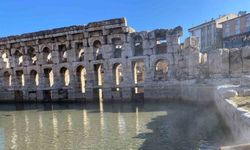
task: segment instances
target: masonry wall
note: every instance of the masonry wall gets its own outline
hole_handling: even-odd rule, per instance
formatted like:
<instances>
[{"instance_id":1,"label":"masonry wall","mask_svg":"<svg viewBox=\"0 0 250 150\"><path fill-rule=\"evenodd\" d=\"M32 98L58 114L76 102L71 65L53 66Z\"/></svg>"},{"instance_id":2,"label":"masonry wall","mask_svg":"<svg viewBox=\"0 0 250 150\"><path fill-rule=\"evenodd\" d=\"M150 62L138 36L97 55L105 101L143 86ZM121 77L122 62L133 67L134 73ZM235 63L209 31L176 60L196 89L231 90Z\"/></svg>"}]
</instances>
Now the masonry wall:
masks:
<instances>
[{"instance_id":1,"label":"masonry wall","mask_svg":"<svg viewBox=\"0 0 250 150\"><path fill-rule=\"evenodd\" d=\"M149 89L147 85L161 82L166 83L174 81L178 78L176 75L178 64L179 54L181 50L178 40L182 33L182 28L178 27L174 29L159 29L148 32L135 32L131 27L127 26L127 22L125 18L115 19L90 23L85 26L75 26L8 37L0 39L0 78L1 82L0 96L0 100L5 101L56 101L73 100L88 101L103 100L107 101L112 100L123 100L140 99L144 98L144 93Z\"/></svg>"}]
</instances>

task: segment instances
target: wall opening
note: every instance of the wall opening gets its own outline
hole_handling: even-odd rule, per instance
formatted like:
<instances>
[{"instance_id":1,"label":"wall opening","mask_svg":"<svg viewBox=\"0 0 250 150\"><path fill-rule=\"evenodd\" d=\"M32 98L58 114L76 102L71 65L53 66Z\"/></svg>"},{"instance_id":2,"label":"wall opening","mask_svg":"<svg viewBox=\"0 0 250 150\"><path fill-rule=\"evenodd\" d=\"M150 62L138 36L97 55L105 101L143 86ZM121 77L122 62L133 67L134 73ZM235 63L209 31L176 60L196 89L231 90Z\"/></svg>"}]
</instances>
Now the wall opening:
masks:
<instances>
[{"instance_id":1,"label":"wall opening","mask_svg":"<svg viewBox=\"0 0 250 150\"><path fill-rule=\"evenodd\" d=\"M9 54L8 56L7 52L5 52L2 54L3 64L4 62L4 67L9 68L10 68Z\"/></svg>"},{"instance_id":2,"label":"wall opening","mask_svg":"<svg viewBox=\"0 0 250 150\"><path fill-rule=\"evenodd\" d=\"M49 64L53 63L52 58L52 51L47 47L46 46L43 50L43 61L45 64Z\"/></svg>"},{"instance_id":3,"label":"wall opening","mask_svg":"<svg viewBox=\"0 0 250 150\"><path fill-rule=\"evenodd\" d=\"M52 87L54 84L54 79L53 70L50 68L45 68L44 71L45 77L44 75L45 79L45 86L48 87Z\"/></svg>"},{"instance_id":4,"label":"wall opening","mask_svg":"<svg viewBox=\"0 0 250 150\"><path fill-rule=\"evenodd\" d=\"M59 52L59 62L67 62L67 56L68 58L67 54L68 56L67 52L67 48L65 44L60 45L58 46Z\"/></svg>"},{"instance_id":5,"label":"wall opening","mask_svg":"<svg viewBox=\"0 0 250 150\"><path fill-rule=\"evenodd\" d=\"M18 70L20 71L16 71L17 87L18 86L19 87L23 87L25 85L25 81L24 74L22 70Z\"/></svg>"},{"instance_id":6,"label":"wall opening","mask_svg":"<svg viewBox=\"0 0 250 150\"><path fill-rule=\"evenodd\" d=\"M95 74L95 80L98 86L103 86L104 82L104 69L102 64L96 64L95 66L94 64Z\"/></svg>"},{"instance_id":7,"label":"wall opening","mask_svg":"<svg viewBox=\"0 0 250 150\"><path fill-rule=\"evenodd\" d=\"M28 55L29 59L28 57L29 61L29 64L34 65L36 65L37 61L38 60L36 55L35 50L34 48L30 47L28 50Z\"/></svg>"},{"instance_id":8,"label":"wall opening","mask_svg":"<svg viewBox=\"0 0 250 150\"><path fill-rule=\"evenodd\" d=\"M34 86L38 86L39 84L39 76L37 72L38 71L32 70L30 73L30 83L32 87Z\"/></svg>"},{"instance_id":9,"label":"wall opening","mask_svg":"<svg viewBox=\"0 0 250 150\"><path fill-rule=\"evenodd\" d=\"M94 52L96 60L100 60L103 59L102 45L100 41L99 42L98 40L93 43Z\"/></svg>"},{"instance_id":10,"label":"wall opening","mask_svg":"<svg viewBox=\"0 0 250 150\"><path fill-rule=\"evenodd\" d=\"M136 61L134 62L133 63L133 69L134 79L134 83L137 84L144 83L145 74L144 61Z\"/></svg>"},{"instance_id":11,"label":"wall opening","mask_svg":"<svg viewBox=\"0 0 250 150\"><path fill-rule=\"evenodd\" d=\"M80 43L76 43L76 56L78 61L84 61L84 56L85 52L83 48L83 44L81 41Z\"/></svg>"},{"instance_id":12,"label":"wall opening","mask_svg":"<svg viewBox=\"0 0 250 150\"><path fill-rule=\"evenodd\" d=\"M112 38L113 50L113 58L121 58L122 56L122 51L123 43L120 38L114 38L113 40Z\"/></svg>"},{"instance_id":13,"label":"wall opening","mask_svg":"<svg viewBox=\"0 0 250 150\"><path fill-rule=\"evenodd\" d=\"M155 80L162 80L160 81L164 80L167 80L168 74L168 64L166 60L158 60L155 65Z\"/></svg>"},{"instance_id":14,"label":"wall opening","mask_svg":"<svg viewBox=\"0 0 250 150\"><path fill-rule=\"evenodd\" d=\"M159 30L159 31L155 33L156 39L156 54L163 54L167 53L167 43L166 36L166 32Z\"/></svg>"},{"instance_id":15,"label":"wall opening","mask_svg":"<svg viewBox=\"0 0 250 150\"><path fill-rule=\"evenodd\" d=\"M6 71L5 73L4 71L4 79L3 83L4 81L4 86L6 87L10 87L12 84L12 77L10 73Z\"/></svg>"},{"instance_id":16,"label":"wall opening","mask_svg":"<svg viewBox=\"0 0 250 150\"><path fill-rule=\"evenodd\" d=\"M123 69L121 64L119 63L115 64L114 63L113 70L113 74L115 85L118 86L123 82Z\"/></svg>"},{"instance_id":17,"label":"wall opening","mask_svg":"<svg viewBox=\"0 0 250 150\"><path fill-rule=\"evenodd\" d=\"M62 82L64 86L68 86L70 82L70 74L68 69L64 67L63 66L60 70L61 84Z\"/></svg>"},{"instance_id":18,"label":"wall opening","mask_svg":"<svg viewBox=\"0 0 250 150\"><path fill-rule=\"evenodd\" d=\"M82 93L86 93L87 78L87 74L86 70L83 66L79 66L77 69L77 77L78 83L77 81L78 85L77 88L81 90Z\"/></svg>"},{"instance_id":19,"label":"wall opening","mask_svg":"<svg viewBox=\"0 0 250 150\"><path fill-rule=\"evenodd\" d=\"M18 66L22 66L24 61L23 54L19 51L17 50L14 55L15 57L15 64Z\"/></svg>"},{"instance_id":20,"label":"wall opening","mask_svg":"<svg viewBox=\"0 0 250 150\"><path fill-rule=\"evenodd\" d=\"M134 39L134 56L142 56L143 54L143 41L142 37L138 35L139 36L135 36Z\"/></svg>"}]
</instances>

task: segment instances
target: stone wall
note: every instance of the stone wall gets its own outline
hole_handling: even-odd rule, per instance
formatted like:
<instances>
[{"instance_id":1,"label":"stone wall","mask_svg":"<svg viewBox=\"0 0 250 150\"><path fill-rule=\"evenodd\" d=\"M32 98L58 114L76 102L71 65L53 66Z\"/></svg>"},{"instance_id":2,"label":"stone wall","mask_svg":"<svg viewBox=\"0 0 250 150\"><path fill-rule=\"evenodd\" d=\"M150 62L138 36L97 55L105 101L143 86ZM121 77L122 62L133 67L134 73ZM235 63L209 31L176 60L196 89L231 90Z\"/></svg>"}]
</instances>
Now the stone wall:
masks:
<instances>
[{"instance_id":1,"label":"stone wall","mask_svg":"<svg viewBox=\"0 0 250 150\"><path fill-rule=\"evenodd\" d=\"M90 23L85 26L74 26L43 31L15 36L0 38L0 88L0 100L3 101L43 101L78 100L82 101L86 100L90 101L95 100L130 100L134 98L144 98L144 92L151 88L145 85L162 82L166 85L170 82L173 82L182 77L178 68L180 66L187 76L192 75L192 71L184 67L192 64L185 59L187 52L183 53L178 42L179 38L182 34L182 27L177 27L174 29L159 29L151 31L135 32L135 30L128 26L125 18L108 20Z\"/></svg>"}]
</instances>

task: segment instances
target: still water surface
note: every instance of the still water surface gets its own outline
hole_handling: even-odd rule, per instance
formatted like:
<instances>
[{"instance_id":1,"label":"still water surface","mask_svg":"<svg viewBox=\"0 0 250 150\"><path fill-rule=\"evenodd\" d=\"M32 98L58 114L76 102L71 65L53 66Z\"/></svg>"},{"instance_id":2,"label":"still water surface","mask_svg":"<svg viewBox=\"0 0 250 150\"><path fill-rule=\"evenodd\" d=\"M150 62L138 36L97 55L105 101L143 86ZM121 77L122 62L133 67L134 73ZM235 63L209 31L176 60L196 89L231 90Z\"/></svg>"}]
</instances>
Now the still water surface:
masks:
<instances>
[{"instance_id":1,"label":"still water surface","mask_svg":"<svg viewBox=\"0 0 250 150\"><path fill-rule=\"evenodd\" d=\"M0 149L13 150L75 150L79 149L108 150L118 150L151 149L155 150L160 149L179 150L206 149L213 149L220 145L224 145L230 142L231 138L230 134L222 121L213 106L208 105L204 106L187 103L170 102L166 103L143 103L137 104L133 103L117 104L105 104L101 103L93 104L21 104L16 105L12 104L0 104Z\"/></svg>"}]
</instances>

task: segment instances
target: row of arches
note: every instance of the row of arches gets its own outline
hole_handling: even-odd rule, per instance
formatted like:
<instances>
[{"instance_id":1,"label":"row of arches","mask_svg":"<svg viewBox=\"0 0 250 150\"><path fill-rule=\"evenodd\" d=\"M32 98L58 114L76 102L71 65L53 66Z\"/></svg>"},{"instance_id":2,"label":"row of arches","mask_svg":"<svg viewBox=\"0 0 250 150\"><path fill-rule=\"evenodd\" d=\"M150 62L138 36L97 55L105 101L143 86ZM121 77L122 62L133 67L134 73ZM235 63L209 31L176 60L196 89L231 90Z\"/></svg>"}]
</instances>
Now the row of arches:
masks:
<instances>
[{"instance_id":1,"label":"row of arches","mask_svg":"<svg viewBox=\"0 0 250 150\"><path fill-rule=\"evenodd\" d=\"M77 66L77 77L76 79L78 84L77 85L81 90L82 93L85 93L87 77L87 73L85 68L83 66L79 66L78 68ZM44 83L46 87L52 87L54 84L54 74L52 68L45 68L44 71ZM69 69L65 68L67 67L62 67L60 70L60 82L61 86L69 86L70 82L70 74ZM31 70L29 75L30 75L29 79L29 83L31 87L38 86L40 85L40 77L37 71L35 70ZM25 80L23 71L17 71L16 74L16 80L17 86L25 86ZM7 87L12 86L12 75L7 71L5 72L4 73L4 86Z\"/></svg>"},{"instance_id":2,"label":"row of arches","mask_svg":"<svg viewBox=\"0 0 250 150\"><path fill-rule=\"evenodd\" d=\"M154 70L154 79L157 80L161 81L163 80L167 80L169 67L168 62L165 60L161 59L156 62ZM79 88L82 93L86 93L87 79L87 72L85 68L81 65L76 68L76 87L78 90ZM133 65L134 83L137 84L143 83L145 79L145 70L144 61L136 61ZM113 66L112 70L113 78L113 82L117 86L121 85L121 84L124 80L123 71L124 73L123 67L121 63L115 63ZM71 74L68 68L64 67L62 67L59 71L60 74L59 79L60 86L69 86L71 81ZM44 83L46 87L52 87L54 84L54 74L52 68L45 68L43 78L44 76ZM95 66L96 76L97 85L101 87L104 83L104 69L102 64L99 64ZM30 86L39 86L41 81L40 78L39 73L35 70L31 70L30 73L29 82ZM22 70L18 71L16 71L16 81L19 86L25 86L25 81L24 74ZM12 75L7 71L5 72L4 73L4 85L7 86L12 86Z\"/></svg>"}]
</instances>

